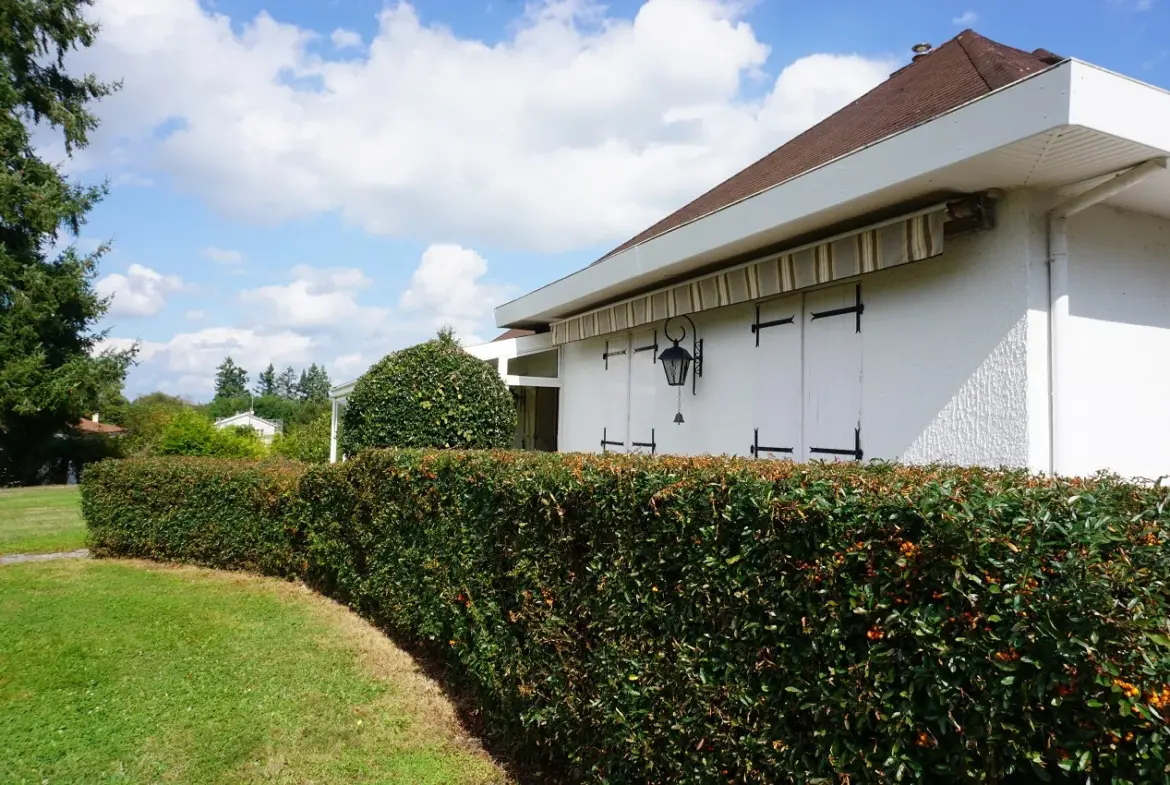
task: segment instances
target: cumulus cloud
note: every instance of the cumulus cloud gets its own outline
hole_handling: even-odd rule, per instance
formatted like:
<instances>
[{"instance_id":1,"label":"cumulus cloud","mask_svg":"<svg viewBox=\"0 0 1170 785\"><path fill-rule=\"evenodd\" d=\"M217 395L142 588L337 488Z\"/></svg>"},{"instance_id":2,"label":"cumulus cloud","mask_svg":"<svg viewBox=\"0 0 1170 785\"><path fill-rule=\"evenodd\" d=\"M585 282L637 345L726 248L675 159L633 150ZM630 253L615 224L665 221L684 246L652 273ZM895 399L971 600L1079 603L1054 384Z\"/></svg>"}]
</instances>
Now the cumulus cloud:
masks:
<instances>
[{"instance_id":1,"label":"cumulus cloud","mask_svg":"<svg viewBox=\"0 0 1170 785\"><path fill-rule=\"evenodd\" d=\"M349 326L361 329L370 329L382 323L388 313L386 309L363 306L358 303L358 293L373 283L361 270L354 268L319 268L303 265L292 269L292 282L285 285L271 285L241 292L241 300L255 308L252 317L267 325L298 328L336 328Z\"/></svg>"},{"instance_id":2,"label":"cumulus cloud","mask_svg":"<svg viewBox=\"0 0 1170 785\"><path fill-rule=\"evenodd\" d=\"M331 35L331 39L334 46L340 49L355 48L360 47L363 42L361 36L357 32L345 29L339 28L333 31Z\"/></svg>"},{"instance_id":3,"label":"cumulus cloud","mask_svg":"<svg viewBox=\"0 0 1170 785\"><path fill-rule=\"evenodd\" d=\"M172 393L204 397L213 390L216 367L227 355L251 373L253 377L271 361L278 366L293 364L298 367L308 364L316 348L313 338L287 330L264 330L249 328L211 327L201 330L176 334L168 341L139 341L138 366L131 373L129 388L134 395L160 388ZM132 338L109 338L97 348L125 348L136 343Z\"/></svg>"},{"instance_id":4,"label":"cumulus cloud","mask_svg":"<svg viewBox=\"0 0 1170 785\"><path fill-rule=\"evenodd\" d=\"M343 30L334 34L334 44L354 45L357 56L329 60L309 45L320 33L281 22L264 12L244 24L200 6L198 0L98 0L94 12L103 29L95 48L79 54L80 64L110 79L124 78L124 89L98 107L104 121L84 162L133 158L227 215L259 223L331 214L372 233L511 249L561 250L621 241L881 81L896 65L885 58L822 54L793 62L759 92L769 52L745 19L741 0L647 0L632 19L612 18L594 0L539 0L531 4L502 41L490 44L459 36L444 26L423 23L408 2L390 2L379 14L377 32L368 43L357 42Z\"/></svg>"},{"instance_id":5,"label":"cumulus cloud","mask_svg":"<svg viewBox=\"0 0 1170 785\"><path fill-rule=\"evenodd\" d=\"M171 275L164 275L150 268L137 264L131 264L125 274L115 273L108 275L97 282L95 289L100 296L111 298L109 314L115 316L142 317L155 315L163 310L168 296L183 289L183 283L179 277Z\"/></svg>"},{"instance_id":6,"label":"cumulus cloud","mask_svg":"<svg viewBox=\"0 0 1170 785\"><path fill-rule=\"evenodd\" d=\"M432 327L451 326L464 343L472 344L482 341L477 332L483 329L495 305L505 301L514 293L513 287L483 281L488 269L487 261L477 251L452 244L433 244L425 250L407 288L400 297L400 306L404 311L420 313Z\"/></svg>"},{"instance_id":7,"label":"cumulus cloud","mask_svg":"<svg viewBox=\"0 0 1170 785\"><path fill-rule=\"evenodd\" d=\"M219 264L230 265L238 265L243 263L244 257L240 251L231 249L224 249L212 246L209 246L202 249L201 253L203 257Z\"/></svg>"}]
</instances>

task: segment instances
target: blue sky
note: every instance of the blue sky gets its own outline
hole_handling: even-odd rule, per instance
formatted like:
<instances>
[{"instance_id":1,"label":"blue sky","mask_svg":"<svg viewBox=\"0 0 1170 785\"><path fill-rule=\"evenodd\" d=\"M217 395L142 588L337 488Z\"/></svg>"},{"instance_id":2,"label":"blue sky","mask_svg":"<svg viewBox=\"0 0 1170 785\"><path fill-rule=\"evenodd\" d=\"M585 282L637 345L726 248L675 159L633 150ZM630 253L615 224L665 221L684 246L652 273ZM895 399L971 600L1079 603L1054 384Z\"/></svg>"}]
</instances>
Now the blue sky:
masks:
<instances>
[{"instance_id":1,"label":"blue sky","mask_svg":"<svg viewBox=\"0 0 1170 785\"><path fill-rule=\"evenodd\" d=\"M93 213L79 243L85 248L110 239L115 248L103 261L98 288L115 298L106 325L115 344L142 341L142 360L127 382L131 395L158 389L206 399L215 364L230 353L255 375L265 365L325 363L336 382L355 376L382 354L427 337L448 322L469 342L493 337L492 306L578 269L667 212L868 89L908 58L914 42L941 43L966 27L1021 49L1046 48L1170 88L1170 0L1000 0L816 3L791 0L623 0L602 6L590 0L416 0L411 4L368 0L97 0L94 14L105 27L96 48L78 56L75 65L124 82L124 91L98 108L104 126L68 169L82 180L110 179L111 194Z\"/></svg>"}]
</instances>

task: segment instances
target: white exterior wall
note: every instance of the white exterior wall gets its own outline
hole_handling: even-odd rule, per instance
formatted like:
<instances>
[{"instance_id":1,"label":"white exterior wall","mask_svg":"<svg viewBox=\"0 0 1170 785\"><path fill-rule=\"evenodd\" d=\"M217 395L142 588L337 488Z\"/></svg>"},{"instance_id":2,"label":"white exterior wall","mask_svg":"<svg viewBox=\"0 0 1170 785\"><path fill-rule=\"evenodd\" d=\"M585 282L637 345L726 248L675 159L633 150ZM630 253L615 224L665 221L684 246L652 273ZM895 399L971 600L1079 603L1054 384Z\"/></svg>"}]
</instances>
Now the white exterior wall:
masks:
<instances>
[{"instance_id":1,"label":"white exterior wall","mask_svg":"<svg viewBox=\"0 0 1170 785\"><path fill-rule=\"evenodd\" d=\"M754 428L760 428L760 445L793 448L792 458L830 458L808 453L816 439L845 440L853 394L851 354L860 348L860 422L864 458L1030 468L1038 472L1050 471L1048 344L1047 212L1058 200L1051 194L1016 190L998 204L996 229L948 239L943 257L862 277L863 313L859 347L843 329L818 343L807 317L824 296L813 291L761 303L761 321L794 316L794 324L762 330L758 350L751 330L756 304L737 306L694 316L705 344L705 372L693 397L689 382L682 395L683 425L672 424L678 393L667 387L659 364L639 378L637 363L649 361L646 354L627 359L640 386L626 387L622 376L604 374L601 359L605 338L567 345L562 352L561 450L599 451L603 418L618 440L632 411L630 442L648 439L653 426L659 452L750 454ZM1067 389L1057 393L1067 428L1056 464L1061 474L1087 475L1103 469L1145 479L1170 474L1170 417L1165 414L1170 386L1170 220L1099 206L1070 218L1069 333L1065 338L1075 357ZM825 401L832 412L818 421L818 406ZM669 344L659 334L659 351ZM610 335L611 347L624 338Z\"/></svg>"},{"instance_id":2,"label":"white exterior wall","mask_svg":"<svg viewBox=\"0 0 1170 785\"><path fill-rule=\"evenodd\" d=\"M811 313L853 304L853 282L761 302L760 322L793 317L792 324L761 329L759 348L751 326L756 317L756 303L693 315L704 344L704 372L694 396L688 380L681 401L685 424L673 424L679 393L668 385L651 351L610 358L608 372L602 357L608 339L611 352L630 347L625 334L567 344L562 350L560 450L599 452L603 429L610 441L649 442L652 428L658 453L750 455L756 427L760 446L791 448L796 459L836 457L809 452L815 447L852 448L855 420L860 419L863 458L1029 466L1028 249L1035 244L1038 225L1031 194L1021 191L1000 203L996 230L949 239L943 257L862 277L861 333L856 335L853 315L811 320ZM653 342L653 327L633 333L633 348ZM658 324L658 351L669 345Z\"/></svg>"},{"instance_id":3,"label":"white exterior wall","mask_svg":"<svg viewBox=\"0 0 1170 785\"><path fill-rule=\"evenodd\" d=\"M1104 467L1126 476L1154 478L1170 473L1170 327L1170 221L1099 205L1070 218L1068 228L1070 253L1068 342L1074 359L1068 372L1069 389L1059 392L1069 427L1063 437L1059 468L1065 474L1088 474Z\"/></svg>"}]
</instances>

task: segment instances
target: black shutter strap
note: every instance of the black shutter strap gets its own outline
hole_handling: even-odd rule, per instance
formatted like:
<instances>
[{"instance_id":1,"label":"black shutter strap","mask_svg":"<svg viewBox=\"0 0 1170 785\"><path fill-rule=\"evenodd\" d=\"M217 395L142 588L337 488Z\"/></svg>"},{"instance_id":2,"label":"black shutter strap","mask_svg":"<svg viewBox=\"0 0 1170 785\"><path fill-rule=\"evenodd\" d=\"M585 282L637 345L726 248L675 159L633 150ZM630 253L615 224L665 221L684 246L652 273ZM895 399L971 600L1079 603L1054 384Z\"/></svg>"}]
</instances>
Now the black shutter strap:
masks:
<instances>
[{"instance_id":1,"label":"black shutter strap","mask_svg":"<svg viewBox=\"0 0 1170 785\"><path fill-rule=\"evenodd\" d=\"M754 428L754 434L753 443L750 448L751 454L759 459L761 453L786 453L790 454L794 452L794 448L790 447L769 447L759 445L758 428Z\"/></svg>"},{"instance_id":2,"label":"black shutter strap","mask_svg":"<svg viewBox=\"0 0 1170 785\"><path fill-rule=\"evenodd\" d=\"M855 305L848 307L819 312L815 312L811 314L811 320L816 320L841 315L852 314L856 314L856 332L861 333L861 316L864 311L864 305L861 298L861 287L858 283L855 288Z\"/></svg>"},{"instance_id":3,"label":"black shutter strap","mask_svg":"<svg viewBox=\"0 0 1170 785\"><path fill-rule=\"evenodd\" d=\"M636 447L650 447L652 456L656 451L656 442L655 429L652 429L651 434L651 442L631 442L631 446Z\"/></svg>"},{"instance_id":4,"label":"black shutter strap","mask_svg":"<svg viewBox=\"0 0 1170 785\"><path fill-rule=\"evenodd\" d=\"M601 446L604 453L606 450L607 446L625 446L625 441L612 441L607 439L607 428L603 428L603 437L601 441Z\"/></svg>"},{"instance_id":5,"label":"black shutter strap","mask_svg":"<svg viewBox=\"0 0 1170 785\"><path fill-rule=\"evenodd\" d=\"M809 448L809 453L832 455L838 455L849 456L859 461L863 459L863 453L860 440L860 426L855 429L855 445L853 449L822 448L814 447Z\"/></svg>"},{"instance_id":6,"label":"black shutter strap","mask_svg":"<svg viewBox=\"0 0 1170 785\"><path fill-rule=\"evenodd\" d=\"M759 348L759 334L762 329L779 326L787 324L794 324L794 316L765 322L760 322L760 307L757 303L756 308L755 322L751 325L751 331L755 336L755 346Z\"/></svg>"}]
</instances>

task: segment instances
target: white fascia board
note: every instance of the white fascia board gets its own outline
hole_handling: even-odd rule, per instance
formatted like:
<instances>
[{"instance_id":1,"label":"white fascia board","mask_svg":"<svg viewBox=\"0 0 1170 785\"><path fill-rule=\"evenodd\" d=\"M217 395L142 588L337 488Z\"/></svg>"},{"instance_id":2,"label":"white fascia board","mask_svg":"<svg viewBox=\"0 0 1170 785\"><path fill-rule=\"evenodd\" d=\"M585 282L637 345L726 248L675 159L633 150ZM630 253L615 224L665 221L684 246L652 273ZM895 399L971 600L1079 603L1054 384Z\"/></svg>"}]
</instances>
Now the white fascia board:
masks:
<instances>
[{"instance_id":1,"label":"white fascia board","mask_svg":"<svg viewBox=\"0 0 1170 785\"><path fill-rule=\"evenodd\" d=\"M1070 124L1081 126L1153 148L1163 152L1170 152L1170 92L1094 65L1074 60L1071 64L1071 97Z\"/></svg>"},{"instance_id":2,"label":"white fascia board","mask_svg":"<svg viewBox=\"0 0 1170 785\"><path fill-rule=\"evenodd\" d=\"M343 399L347 397L352 391L358 380L355 379L331 388L330 393L330 398L334 400Z\"/></svg>"},{"instance_id":3,"label":"white fascia board","mask_svg":"<svg viewBox=\"0 0 1170 785\"><path fill-rule=\"evenodd\" d=\"M1069 124L1072 62L1065 62L955 109L933 120L897 134L624 251L495 309L497 327L522 326L562 318L685 270L688 262L753 236L834 208L841 208L858 199L1055 128Z\"/></svg>"},{"instance_id":4,"label":"white fascia board","mask_svg":"<svg viewBox=\"0 0 1170 785\"><path fill-rule=\"evenodd\" d=\"M465 347L467 352L482 360L487 360L504 358L509 359L550 350L555 348L552 341L552 334L548 332L532 335L524 336Z\"/></svg>"}]
</instances>

